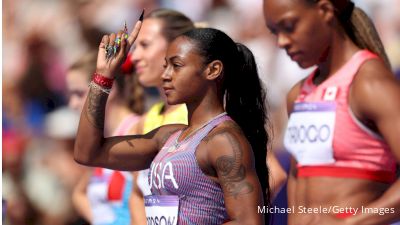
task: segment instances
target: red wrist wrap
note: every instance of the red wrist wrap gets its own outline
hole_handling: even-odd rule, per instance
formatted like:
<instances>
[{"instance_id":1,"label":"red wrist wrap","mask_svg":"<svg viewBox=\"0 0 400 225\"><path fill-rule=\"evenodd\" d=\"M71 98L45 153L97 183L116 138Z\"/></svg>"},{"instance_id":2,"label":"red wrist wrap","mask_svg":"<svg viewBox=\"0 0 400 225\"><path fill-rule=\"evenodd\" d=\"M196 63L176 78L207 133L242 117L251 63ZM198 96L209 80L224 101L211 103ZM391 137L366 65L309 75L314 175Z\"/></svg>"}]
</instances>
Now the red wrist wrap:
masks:
<instances>
[{"instance_id":1,"label":"red wrist wrap","mask_svg":"<svg viewBox=\"0 0 400 225\"><path fill-rule=\"evenodd\" d=\"M93 74L93 78L92 81L98 85L105 88L110 89L112 88L113 83L114 79L110 78L108 78L96 72Z\"/></svg>"}]
</instances>

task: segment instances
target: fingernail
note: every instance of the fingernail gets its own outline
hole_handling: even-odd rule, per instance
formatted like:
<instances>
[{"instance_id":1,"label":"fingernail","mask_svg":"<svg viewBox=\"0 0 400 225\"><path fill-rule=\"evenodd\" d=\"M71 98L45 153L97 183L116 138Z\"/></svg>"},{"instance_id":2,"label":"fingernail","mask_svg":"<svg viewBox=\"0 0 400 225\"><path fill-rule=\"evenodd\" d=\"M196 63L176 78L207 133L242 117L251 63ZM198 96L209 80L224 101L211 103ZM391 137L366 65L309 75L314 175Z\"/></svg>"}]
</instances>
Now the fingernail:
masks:
<instances>
[{"instance_id":1,"label":"fingernail","mask_svg":"<svg viewBox=\"0 0 400 225\"><path fill-rule=\"evenodd\" d=\"M127 34L128 33L127 24L125 20L124 25L124 33Z\"/></svg>"},{"instance_id":2,"label":"fingernail","mask_svg":"<svg viewBox=\"0 0 400 225\"><path fill-rule=\"evenodd\" d=\"M139 21L143 22L143 20L145 9L143 9L141 14L139 18Z\"/></svg>"}]
</instances>

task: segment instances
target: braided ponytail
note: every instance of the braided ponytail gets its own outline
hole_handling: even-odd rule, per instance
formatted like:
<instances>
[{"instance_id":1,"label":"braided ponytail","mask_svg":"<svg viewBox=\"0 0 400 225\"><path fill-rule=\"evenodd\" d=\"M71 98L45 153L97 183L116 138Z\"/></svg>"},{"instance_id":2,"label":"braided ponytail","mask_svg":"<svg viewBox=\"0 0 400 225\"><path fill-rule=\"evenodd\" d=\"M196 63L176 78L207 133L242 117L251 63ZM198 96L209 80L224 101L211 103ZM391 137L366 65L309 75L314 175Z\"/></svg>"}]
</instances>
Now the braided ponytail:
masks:
<instances>
[{"instance_id":1,"label":"braided ponytail","mask_svg":"<svg viewBox=\"0 0 400 225\"><path fill-rule=\"evenodd\" d=\"M335 7L337 11L337 16L343 27L348 35L357 46L363 49L367 49L376 54L380 56L380 57L388 68L391 69L391 66L383 45L378 33L372 21L368 16L363 10L359 8L354 6L354 3L350 0L333 0L332 3Z\"/></svg>"},{"instance_id":2,"label":"braided ponytail","mask_svg":"<svg viewBox=\"0 0 400 225\"><path fill-rule=\"evenodd\" d=\"M371 51L380 56L387 68L391 70L391 66L383 45L378 33L372 21L361 8L355 7L351 15L349 22L348 28L345 27L346 33L350 36L357 46L361 48L365 48Z\"/></svg>"}]
</instances>

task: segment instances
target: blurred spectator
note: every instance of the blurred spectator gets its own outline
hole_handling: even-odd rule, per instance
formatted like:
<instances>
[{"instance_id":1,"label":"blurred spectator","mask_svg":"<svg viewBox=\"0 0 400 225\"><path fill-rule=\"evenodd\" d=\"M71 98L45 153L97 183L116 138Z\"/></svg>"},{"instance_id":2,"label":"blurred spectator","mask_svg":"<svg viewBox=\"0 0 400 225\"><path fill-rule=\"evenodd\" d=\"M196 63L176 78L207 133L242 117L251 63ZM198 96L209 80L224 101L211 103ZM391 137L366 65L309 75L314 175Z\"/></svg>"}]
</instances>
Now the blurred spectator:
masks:
<instances>
[{"instance_id":1,"label":"blurred spectator","mask_svg":"<svg viewBox=\"0 0 400 225\"><path fill-rule=\"evenodd\" d=\"M38 212L37 224L49 225L66 224L73 224L78 218L73 209L71 199L72 189L77 182L80 175L83 171L83 167L75 163L73 159L73 154L74 140L76 133L79 120L79 114L65 107L62 107L49 114L45 120L45 136L42 138L37 138L30 142L27 151L24 162L25 174L23 181L24 190L34 207Z\"/></svg>"},{"instance_id":2,"label":"blurred spectator","mask_svg":"<svg viewBox=\"0 0 400 225\"><path fill-rule=\"evenodd\" d=\"M36 37L33 37L27 41L27 57L29 60L26 65L25 70L16 78L5 79L3 85L3 93L4 99L3 106L3 129L9 129L13 128L24 133L38 134L42 133L44 117L46 113L50 112L57 107L65 103L61 92L64 87L64 82L57 82L56 76L64 73L55 55L57 52L49 43Z\"/></svg>"}]
</instances>

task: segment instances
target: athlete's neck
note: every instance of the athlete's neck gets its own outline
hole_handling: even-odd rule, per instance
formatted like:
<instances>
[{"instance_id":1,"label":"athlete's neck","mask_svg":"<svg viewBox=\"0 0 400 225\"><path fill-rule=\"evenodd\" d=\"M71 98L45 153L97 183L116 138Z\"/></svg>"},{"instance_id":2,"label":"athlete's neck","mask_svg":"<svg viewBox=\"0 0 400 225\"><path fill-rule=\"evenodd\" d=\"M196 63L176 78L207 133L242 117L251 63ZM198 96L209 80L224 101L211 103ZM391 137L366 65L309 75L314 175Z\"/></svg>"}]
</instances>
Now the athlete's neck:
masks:
<instances>
[{"instance_id":1,"label":"athlete's neck","mask_svg":"<svg viewBox=\"0 0 400 225\"><path fill-rule=\"evenodd\" d=\"M189 103L187 104L188 112L188 122L189 126L187 130L187 133L191 133L189 132L198 128L198 127L225 111L223 106L221 102L218 98L216 94L213 93L212 96L204 97L201 101Z\"/></svg>"},{"instance_id":2,"label":"athlete's neck","mask_svg":"<svg viewBox=\"0 0 400 225\"><path fill-rule=\"evenodd\" d=\"M326 52L318 65L318 70L316 75L313 81L314 84L319 84L335 74L356 52L360 50L353 42L348 36L341 32L336 32L332 39L332 43L330 47L326 51Z\"/></svg>"}]
</instances>

